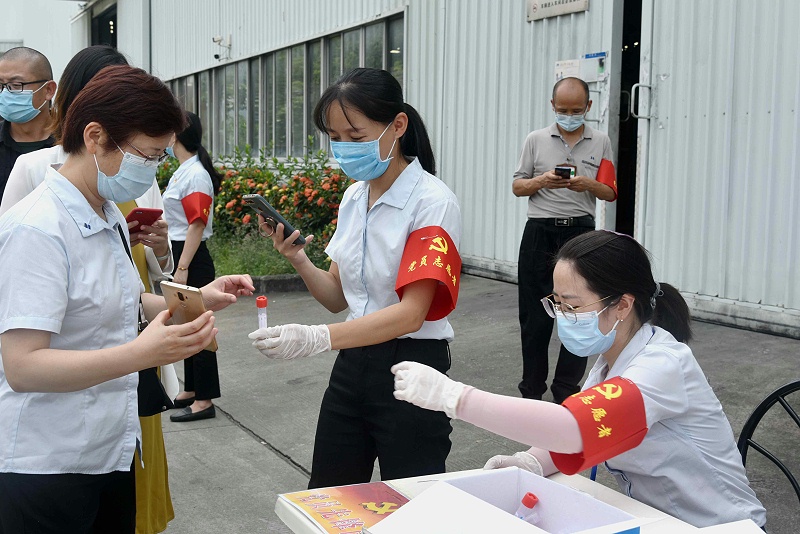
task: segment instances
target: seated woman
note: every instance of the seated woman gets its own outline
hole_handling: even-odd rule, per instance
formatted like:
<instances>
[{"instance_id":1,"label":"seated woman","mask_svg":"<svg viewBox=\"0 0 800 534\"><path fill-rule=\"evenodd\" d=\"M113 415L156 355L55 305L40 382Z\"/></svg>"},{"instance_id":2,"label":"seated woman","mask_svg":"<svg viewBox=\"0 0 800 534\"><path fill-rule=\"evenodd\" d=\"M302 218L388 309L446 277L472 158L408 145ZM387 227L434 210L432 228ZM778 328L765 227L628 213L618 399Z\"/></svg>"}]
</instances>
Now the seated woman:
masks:
<instances>
[{"instance_id":1,"label":"seated woman","mask_svg":"<svg viewBox=\"0 0 800 534\"><path fill-rule=\"evenodd\" d=\"M494 395L454 381L422 364L404 361L394 366L396 397L424 408L439 411L533 447L525 453L491 459L486 467L518 465L545 477L559 470L571 475L603 461L625 494L699 528L749 518L763 528L766 512L749 485L729 422L686 342L691 336L688 307L676 288L654 281L647 251L631 237L606 231L592 231L568 241L558 253L554 274L554 293L541 301L549 314L557 320L559 338L569 351L584 357L599 355L582 390L559 405L540 401Z\"/></svg>"}]
</instances>

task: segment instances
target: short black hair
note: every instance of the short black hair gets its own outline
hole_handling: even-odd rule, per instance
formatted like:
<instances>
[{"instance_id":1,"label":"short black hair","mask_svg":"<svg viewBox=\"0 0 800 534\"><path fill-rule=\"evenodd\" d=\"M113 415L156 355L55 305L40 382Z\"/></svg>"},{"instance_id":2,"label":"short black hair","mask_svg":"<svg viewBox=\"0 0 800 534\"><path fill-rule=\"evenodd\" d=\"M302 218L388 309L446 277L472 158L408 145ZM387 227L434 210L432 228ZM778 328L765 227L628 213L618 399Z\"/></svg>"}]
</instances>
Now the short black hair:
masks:
<instances>
[{"instance_id":1,"label":"short black hair","mask_svg":"<svg viewBox=\"0 0 800 534\"><path fill-rule=\"evenodd\" d=\"M555 101L557 89L564 83L568 82L571 83L576 83L580 85L583 89L585 93L586 97L586 103L588 104L590 97L589 87L587 83L583 80L579 78L575 77L566 77L557 81L553 87L552 96L552 100Z\"/></svg>"},{"instance_id":2,"label":"short black hair","mask_svg":"<svg viewBox=\"0 0 800 534\"><path fill-rule=\"evenodd\" d=\"M0 58L0 61L7 60L19 60L29 62L31 69L38 78L42 79L53 80L53 75L52 68L50 63L46 56L37 50L25 46L8 49Z\"/></svg>"}]
</instances>

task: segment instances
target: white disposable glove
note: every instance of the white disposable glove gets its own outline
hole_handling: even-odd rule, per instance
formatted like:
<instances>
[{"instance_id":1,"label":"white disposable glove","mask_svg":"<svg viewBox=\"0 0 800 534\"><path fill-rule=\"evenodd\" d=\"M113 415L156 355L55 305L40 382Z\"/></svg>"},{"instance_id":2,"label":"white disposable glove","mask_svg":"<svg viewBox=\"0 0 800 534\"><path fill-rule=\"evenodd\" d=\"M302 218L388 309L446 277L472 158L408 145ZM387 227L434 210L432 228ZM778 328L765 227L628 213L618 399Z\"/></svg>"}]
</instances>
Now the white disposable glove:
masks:
<instances>
[{"instance_id":1,"label":"white disposable glove","mask_svg":"<svg viewBox=\"0 0 800 534\"><path fill-rule=\"evenodd\" d=\"M482 469L496 469L514 466L543 477L543 469L541 464L535 456L523 451L524 452L518 452L511 456L499 455L494 456L489 459Z\"/></svg>"},{"instance_id":2,"label":"white disposable glove","mask_svg":"<svg viewBox=\"0 0 800 534\"><path fill-rule=\"evenodd\" d=\"M456 419L456 411L459 399L465 387L462 383L453 381L435 369L421 363L404 361L393 366L390 371L395 375L394 383L395 389L394 393L395 398L409 402L415 405L426 409L445 412L448 417Z\"/></svg>"},{"instance_id":3,"label":"white disposable glove","mask_svg":"<svg viewBox=\"0 0 800 534\"><path fill-rule=\"evenodd\" d=\"M249 334L249 338L254 340L253 345L263 354L269 358L276 359L291 359L308 356L331 350L330 331L326 325L316 325L312 326L296 324L285 325L259 329Z\"/></svg>"}]
</instances>

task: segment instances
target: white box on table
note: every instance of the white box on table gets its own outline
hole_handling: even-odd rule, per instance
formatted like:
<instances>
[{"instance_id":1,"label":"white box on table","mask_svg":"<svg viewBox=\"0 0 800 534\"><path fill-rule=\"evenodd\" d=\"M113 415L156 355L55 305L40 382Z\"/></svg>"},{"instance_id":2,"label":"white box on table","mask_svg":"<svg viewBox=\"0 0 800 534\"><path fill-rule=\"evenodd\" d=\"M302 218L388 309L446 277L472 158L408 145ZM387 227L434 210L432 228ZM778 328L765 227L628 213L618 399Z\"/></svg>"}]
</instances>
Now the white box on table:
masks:
<instances>
[{"instance_id":1,"label":"white box on table","mask_svg":"<svg viewBox=\"0 0 800 534\"><path fill-rule=\"evenodd\" d=\"M607 534L637 534L640 526L650 520L635 517L581 492L514 467L489 470L477 474L439 482L427 489L376 525L363 531L369 534L406 534L410 532L417 534L483 534L487 532L502 532L506 534L558 533ZM525 492L533 492L540 499L535 509L541 515L537 527L513 516Z\"/></svg>"}]
</instances>

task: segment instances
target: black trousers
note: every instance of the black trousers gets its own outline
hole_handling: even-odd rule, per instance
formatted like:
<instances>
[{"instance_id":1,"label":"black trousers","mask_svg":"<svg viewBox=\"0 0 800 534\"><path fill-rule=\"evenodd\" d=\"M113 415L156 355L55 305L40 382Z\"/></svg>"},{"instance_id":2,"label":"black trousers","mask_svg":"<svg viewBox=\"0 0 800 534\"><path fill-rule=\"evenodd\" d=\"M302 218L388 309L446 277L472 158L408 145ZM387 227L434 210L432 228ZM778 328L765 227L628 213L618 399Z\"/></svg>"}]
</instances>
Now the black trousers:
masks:
<instances>
[{"instance_id":1,"label":"black trousers","mask_svg":"<svg viewBox=\"0 0 800 534\"><path fill-rule=\"evenodd\" d=\"M134 534L136 523L136 504L134 472L118 471L100 475L70 474L35 475L30 474L0 473L0 534Z\"/></svg>"},{"instance_id":2,"label":"black trousers","mask_svg":"<svg viewBox=\"0 0 800 534\"><path fill-rule=\"evenodd\" d=\"M184 391L194 391L196 400L209 400L221 397L216 352L204 350L184 360ZM188 276L187 285L199 288L215 280L215 270L212 258L206 246L205 242L201 242L195 255L188 268ZM176 269L184 247L185 241L171 241Z\"/></svg>"},{"instance_id":3,"label":"black trousers","mask_svg":"<svg viewBox=\"0 0 800 534\"><path fill-rule=\"evenodd\" d=\"M548 364L548 349L553 329L553 320L545 311L540 300L551 293L553 289L554 258L562 245L571 238L591 230L591 227L569 226L556 226L530 218L526 224L520 248L518 267L519 317L521 332L523 367L523 376L518 388L524 398L540 399L547 390ZM579 384L586 369L587 359L571 354L562 344L551 388L555 403L559 404L569 396L580 391Z\"/></svg>"},{"instance_id":4,"label":"black trousers","mask_svg":"<svg viewBox=\"0 0 800 534\"><path fill-rule=\"evenodd\" d=\"M444 472L446 459L451 447L450 436L452 429L449 419L444 413L423 409L393 397L394 378L390 370L392 365L406 360L424 363L444 373L450 368L449 344L443 340L396 339L381 344L359 348L341 350L334 365L328 387L323 397L316 434L309 488L370 482L375 459L379 461L382 480L431 474Z\"/></svg>"}]
</instances>

